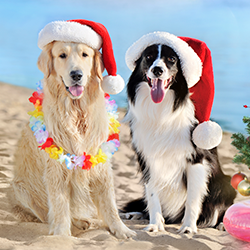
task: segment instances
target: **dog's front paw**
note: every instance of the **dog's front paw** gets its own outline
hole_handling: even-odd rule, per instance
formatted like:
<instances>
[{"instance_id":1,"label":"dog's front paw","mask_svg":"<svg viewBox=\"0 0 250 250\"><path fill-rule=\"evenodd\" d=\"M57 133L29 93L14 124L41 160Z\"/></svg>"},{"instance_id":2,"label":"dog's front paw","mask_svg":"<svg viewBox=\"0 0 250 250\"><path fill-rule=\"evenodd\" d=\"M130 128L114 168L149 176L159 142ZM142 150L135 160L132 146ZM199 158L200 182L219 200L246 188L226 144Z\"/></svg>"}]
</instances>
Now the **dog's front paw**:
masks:
<instances>
[{"instance_id":1,"label":"dog's front paw","mask_svg":"<svg viewBox=\"0 0 250 250\"><path fill-rule=\"evenodd\" d=\"M67 225L66 227L64 224L64 226L60 224L60 225L53 226L53 224L50 228L49 234L52 235L58 235L71 236L71 231L70 226Z\"/></svg>"},{"instance_id":2,"label":"dog's front paw","mask_svg":"<svg viewBox=\"0 0 250 250\"><path fill-rule=\"evenodd\" d=\"M149 224L146 228L142 229L145 231L152 232L165 231L164 225L163 223L159 223L157 224Z\"/></svg>"},{"instance_id":3,"label":"dog's front paw","mask_svg":"<svg viewBox=\"0 0 250 250\"><path fill-rule=\"evenodd\" d=\"M52 235L58 235L71 236L71 231L70 229L66 229L65 227L65 229L57 227L58 228L52 229L50 229L49 234Z\"/></svg>"},{"instance_id":4,"label":"dog's front paw","mask_svg":"<svg viewBox=\"0 0 250 250\"><path fill-rule=\"evenodd\" d=\"M156 213L153 218L150 218L150 223L145 229L144 227L144 231L152 232L165 231L164 224L165 221L161 213Z\"/></svg>"},{"instance_id":5,"label":"dog's front paw","mask_svg":"<svg viewBox=\"0 0 250 250\"><path fill-rule=\"evenodd\" d=\"M115 235L117 238L122 239L132 238L132 237L136 236L136 232L132 230L131 230L121 222L122 223L113 224L110 228L111 233Z\"/></svg>"},{"instance_id":6,"label":"dog's front paw","mask_svg":"<svg viewBox=\"0 0 250 250\"><path fill-rule=\"evenodd\" d=\"M190 226L192 225L188 225L184 223L183 224L178 231L178 233L182 234L185 233L192 234L197 233L197 227L196 225Z\"/></svg>"}]
</instances>

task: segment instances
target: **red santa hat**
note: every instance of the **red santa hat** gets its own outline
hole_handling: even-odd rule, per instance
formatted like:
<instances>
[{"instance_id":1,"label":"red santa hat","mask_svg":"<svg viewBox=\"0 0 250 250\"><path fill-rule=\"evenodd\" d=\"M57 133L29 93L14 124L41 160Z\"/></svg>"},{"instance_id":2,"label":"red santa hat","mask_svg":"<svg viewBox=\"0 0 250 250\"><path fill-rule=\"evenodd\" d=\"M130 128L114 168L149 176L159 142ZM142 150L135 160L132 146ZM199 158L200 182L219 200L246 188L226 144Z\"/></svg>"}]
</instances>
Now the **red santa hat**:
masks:
<instances>
[{"instance_id":1,"label":"red santa hat","mask_svg":"<svg viewBox=\"0 0 250 250\"><path fill-rule=\"evenodd\" d=\"M116 74L117 70L116 64L113 51L112 42L108 32L104 25L96 22L80 19L76 19L78 20L59 21L52 22L48 24L40 31L38 41L38 46L41 50L48 44L54 41L75 42L79 43L83 43L94 49L98 50L102 49L102 55L104 67L106 68L108 75L103 78L102 86L103 92L111 94L116 94L122 91L124 87L124 81L121 76Z\"/></svg>"},{"instance_id":2,"label":"red santa hat","mask_svg":"<svg viewBox=\"0 0 250 250\"><path fill-rule=\"evenodd\" d=\"M182 71L187 83L195 109L195 115L199 123L193 132L192 138L197 147L205 149L212 149L220 144L222 137L222 129L218 124L209 120L210 118L214 96L214 82L211 52L205 43L196 39L184 37L180 37L164 32L155 32L143 36L128 49L126 53L126 62L128 67L132 70L136 67L136 62L140 57L143 51L149 46L155 44L163 44L172 48L179 57Z\"/></svg>"}]
</instances>

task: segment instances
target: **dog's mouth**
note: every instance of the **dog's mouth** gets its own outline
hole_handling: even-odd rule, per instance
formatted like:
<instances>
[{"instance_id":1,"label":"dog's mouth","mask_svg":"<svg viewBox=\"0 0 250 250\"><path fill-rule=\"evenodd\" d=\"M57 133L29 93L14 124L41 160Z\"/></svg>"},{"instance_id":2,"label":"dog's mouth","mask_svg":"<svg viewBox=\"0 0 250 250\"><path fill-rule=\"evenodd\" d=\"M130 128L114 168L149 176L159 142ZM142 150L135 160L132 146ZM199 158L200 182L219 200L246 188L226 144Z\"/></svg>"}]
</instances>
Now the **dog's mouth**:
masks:
<instances>
[{"instance_id":1,"label":"dog's mouth","mask_svg":"<svg viewBox=\"0 0 250 250\"><path fill-rule=\"evenodd\" d=\"M84 90L84 86L77 84L74 85L69 87L67 86L66 85L62 77L61 76L62 82L63 82L66 89L72 96L76 98L81 96Z\"/></svg>"},{"instance_id":2,"label":"dog's mouth","mask_svg":"<svg viewBox=\"0 0 250 250\"><path fill-rule=\"evenodd\" d=\"M70 92L71 95L75 97L79 97L83 92L84 91L84 87L80 85L77 85L76 83L76 85L68 87L66 87L66 89L69 93Z\"/></svg>"},{"instance_id":3,"label":"dog's mouth","mask_svg":"<svg viewBox=\"0 0 250 250\"><path fill-rule=\"evenodd\" d=\"M171 77L168 79L164 80L157 78L152 79L148 77L147 76L148 83L151 88L151 97L153 101L153 102L158 103L162 102L163 98L164 99L166 91L170 86L172 81L172 77Z\"/></svg>"}]
</instances>

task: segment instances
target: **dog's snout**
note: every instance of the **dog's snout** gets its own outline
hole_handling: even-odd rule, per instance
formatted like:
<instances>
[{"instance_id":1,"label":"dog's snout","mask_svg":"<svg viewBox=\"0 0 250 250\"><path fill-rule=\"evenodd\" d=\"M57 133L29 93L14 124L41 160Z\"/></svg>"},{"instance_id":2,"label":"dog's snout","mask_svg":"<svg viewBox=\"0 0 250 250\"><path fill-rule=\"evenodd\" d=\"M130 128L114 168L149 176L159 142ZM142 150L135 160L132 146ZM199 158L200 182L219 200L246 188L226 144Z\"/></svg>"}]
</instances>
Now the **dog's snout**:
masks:
<instances>
[{"instance_id":1,"label":"dog's snout","mask_svg":"<svg viewBox=\"0 0 250 250\"><path fill-rule=\"evenodd\" d=\"M152 69L153 74L157 77L161 76L163 72L163 69L161 67L157 66Z\"/></svg>"},{"instance_id":2,"label":"dog's snout","mask_svg":"<svg viewBox=\"0 0 250 250\"><path fill-rule=\"evenodd\" d=\"M80 81L83 75L82 71L80 70L75 70L70 72L70 77L75 81Z\"/></svg>"}]
</instances>

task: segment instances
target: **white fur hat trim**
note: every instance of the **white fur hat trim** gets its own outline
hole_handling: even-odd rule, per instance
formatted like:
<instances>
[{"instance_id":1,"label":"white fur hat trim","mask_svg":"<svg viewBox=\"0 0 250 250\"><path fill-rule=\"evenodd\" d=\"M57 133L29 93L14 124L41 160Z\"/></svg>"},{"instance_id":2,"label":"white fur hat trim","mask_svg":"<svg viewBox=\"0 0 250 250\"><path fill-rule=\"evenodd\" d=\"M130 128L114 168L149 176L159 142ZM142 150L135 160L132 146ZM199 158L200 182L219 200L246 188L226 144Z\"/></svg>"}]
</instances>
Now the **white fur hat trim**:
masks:
<instances>
[{"instance_id":1,"label":"white fur hat trim","mask_svg":"<svg viewBox=\"0 0 250 250\"><path fill-rule=\"evenodd\" d=\"M75 22L60 21L56 21L48 24L40 31L38 41L38 46L41 50L46 45L53 41L76 42L83 43L91 47L91 48L99 50L101 48L102 44L102 40L101 36L88 26Z\"/></svg>"},{"instance_id":2,"label":"white fur hat trim","mask_svg":"<svg viewBox=\"0 0 250 250\"><path fill-rule=\"evenodd\" d=\"M206 121L208 122L204 122L198 125L193 132L193 141L197 147L208 150L213 148L219 145L222 139L222 130L220 126L216 123L211 121Z\"/></svg>"},{"instance_id":3,"label":"white fur hat trim","mask_svg":"<svg viewBox=\"0 0 250 250\"><path fill-rule=\"evenodd\" d=\"M120 93L124 88L125 84L123 78L119 75L114 76L110 75L106 75L108 76L104 76L103 81L101 85L102 88L105 93L112 94L112 95Z\"/></svg>"},{"instance_id":4,"label":"white fur hat trim","mask_svg":"<svg viewBox=\"0 0 250 250\"><path fill-rule=\"evenodd\" d=\"M201 76L202 72L202 63L199 57L191 47L187 43L176 36L167 32L154 32L143 36L137 41L127 50L125 58L127 66L133 71L136 65L135 63L140 57L143 51L149 46L155 44L163 44L168 46L172 48L176 53L179 57L183 74L187 82L189 88L195 85L199 80Z\"/></svg>"}]
</instances>

